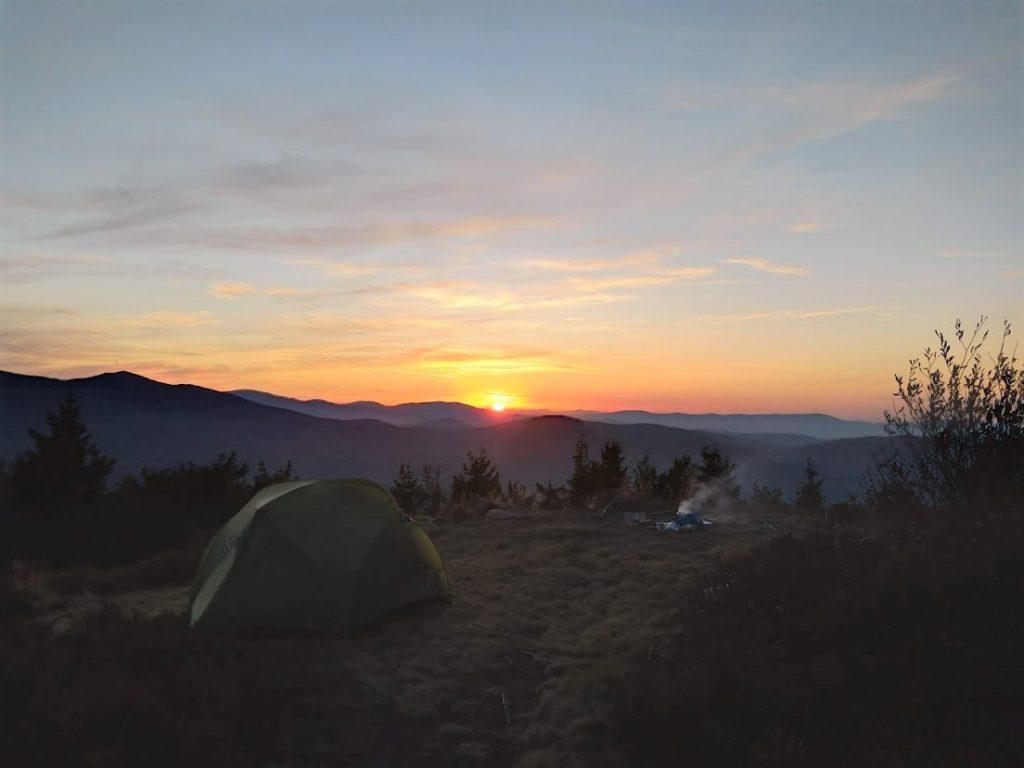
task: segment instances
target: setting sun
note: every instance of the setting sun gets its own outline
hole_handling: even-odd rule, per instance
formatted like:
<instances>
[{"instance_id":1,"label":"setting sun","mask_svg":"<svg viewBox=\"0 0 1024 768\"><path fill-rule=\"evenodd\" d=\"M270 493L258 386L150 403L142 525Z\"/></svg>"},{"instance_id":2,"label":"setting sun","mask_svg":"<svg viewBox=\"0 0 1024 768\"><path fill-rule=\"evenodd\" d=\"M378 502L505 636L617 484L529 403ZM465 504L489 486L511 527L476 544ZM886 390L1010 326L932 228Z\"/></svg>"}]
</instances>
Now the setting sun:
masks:
<instances>
[{"instance_id":1,"label":"setting sun","mask_svg":"<svg viewBox=\"0 0 1024 768\"><path fill-rule=\"evenodd\" d=\"M513 397L507 395L496 393L489 393L490 405L490 409L495 412L498 413L504 412L514 399Z\"/></svg>"}]
</instances>

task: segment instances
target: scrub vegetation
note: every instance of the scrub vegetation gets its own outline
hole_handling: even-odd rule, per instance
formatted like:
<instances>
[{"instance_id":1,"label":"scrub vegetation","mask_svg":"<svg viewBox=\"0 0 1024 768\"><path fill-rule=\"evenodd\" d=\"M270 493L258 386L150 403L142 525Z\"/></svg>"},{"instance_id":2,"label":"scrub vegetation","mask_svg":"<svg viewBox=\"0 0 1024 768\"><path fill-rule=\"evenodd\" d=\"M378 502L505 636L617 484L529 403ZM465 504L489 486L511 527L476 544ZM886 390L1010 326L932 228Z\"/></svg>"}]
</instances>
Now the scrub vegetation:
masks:
<instances>
[{"instance_id":1,"label":"scrub vegetation","mask_svg":"<svg viewBox=\"0 0 1024 768\"><path fill-rule=\"evenodd\" d=\"M32 431L33 448L18 456L10 466L0 463L0 557L36 560L59 566L90 564L106 566L131 563L172 550L195 546L232 515L258 490L270 484L295 479L291 464L270 471L261 463L253 471L233 453L222 454L209 464L184 463L176 467L156 469L143 468L138 476L127 475L112 489L107 482L115 462L101 452L81 418L77 400L69 393L46 418L49 429L44 433Z\"/></svg>"},{"instance_id":2,"label":"scrub vegetation","mask_svg":"<svg viewBox=\"0 0 1024 768\"><path fill-rule=\"evenodd\" d=\"M897 407L887 415L895 451L880 458L862 499L827 505L821 476L812 464L792 501L774 486L757 484L741 497L730 458L712 447L659 469L646 457L629 468L616 445L576 445L572 473L563 485L527 488L504 477L484 452L472 454L449 486L436 467L401 467L391 491L434 540L445 559L454 599L390 617L350 638L332 634L208 636L189 631L182 616L200 545L257 487L292 477L291 467L251 472L230 454L211 464L144 472L107 490L108 463L68 400L62 403L32 451L3 471L5 553L0 593L0 715L9 726L0 737L0 762L7 764L198 765L255 763L429 765L1011 765L1021 752L1023 669L1018 658L1024 623L1018 600L1024 588L1024 369L1007 347L1008 327L995 354L986 358L983 323L972 336L959 327L898 380ZM617 505L666 519L681 506L715 517L710 528L676 535L624 524ZM45 499L26 497L28 478L49 478Z\"/></svg>"}]
</instances>

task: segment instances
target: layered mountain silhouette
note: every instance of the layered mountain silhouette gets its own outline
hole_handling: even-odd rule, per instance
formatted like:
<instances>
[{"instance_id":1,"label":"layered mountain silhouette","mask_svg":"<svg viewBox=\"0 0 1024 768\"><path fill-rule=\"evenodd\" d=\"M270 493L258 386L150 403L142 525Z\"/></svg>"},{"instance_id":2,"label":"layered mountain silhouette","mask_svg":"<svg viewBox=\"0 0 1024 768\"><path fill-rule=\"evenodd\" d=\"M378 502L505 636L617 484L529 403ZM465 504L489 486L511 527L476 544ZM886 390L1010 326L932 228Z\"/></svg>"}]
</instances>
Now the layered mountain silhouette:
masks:
<instances>
[{"instance_id":1,"label":"layered mountain silhouette","mask_svg":"<svg viewBox=\"0 0 1024 768\"><path fill-rule=\"evenodd\" d=\"M320 399L302 400L249 389L241 389L230 393L254 402L319 417L340 420L374 419L398 426L422 426L427 425L452 427L487 426L523 418L519 415L478 408L458 402L432 402L408 403L390 406L373 401L359 401L348 403L336 403Z\"/></svg>"},{"instance_id":2,"label":"layered mountain silhouette","mask_svg":"<svg viewBox=\"0 0 1024 768\"><path fill-rule=\"evenodd\" d=\"M783 433L804 435L823 440L884 436L882 424L844 420L830 415L814 413L804 414L718 414L656 413L640 410L626 410L613 412L575 411L569 414L582 419L618 423L647 423L687 429L730 432L744 434Z\"/></svg>"},{"instance_id":3,"label":"layered mountain silhouette","mask_svg":"<svg viewBox=\"0 0 1024 768\"><path fill-rule=\"evenodd\" d=\"M274 467L291 459L302 478L364 476L387 483L394 475L400 463L437 464L447 476L458 470L467 451L487 450L508 480L562 483L569 474L574 443L582 434L596 452L606 440L621 441L630 464L646 453L662 468L679 454L698 456L702 446L714 445L729 453L738 464L740 482L773 481L791 495L809 457L819 465L830 498L843 498L856 490L870 459L886 446L886 438L871 437L824 441L806 435L762 431L752 434L692 429L648 423L614 423L554 415L497 414L457 403L430 403L388 407L375 402L341 405L319 401L291 401L311 410L321 409L317 415L274 405L276 396L228 393L191 385L168 385L126 371L67 380L0 372L0 456L9 460L32 444L27 430L45 428L45 415L67 391L73 392L81 402L83 417L103 450L118 459L117 474L139 471L143 466L162 467L188 461L206 462L231 449L250 464L262 460ZM365 416L369 412L407 420L403 425ZM350 418L322 417L336 408L349 408ZM765 430L773 417L747 417L769 419L758 424Z\"/></svg>"},{"instance_id":4,"label":"layered mountain silhouette","mask_svg":"<svg viewBox=\"0 0 1024 768\"><path fill-rule=\"evenodd\" d=\"M482 426L542 415L567 415L581 420L618 424L650 424L687 429L746 434L786 434L803 435L823 440L846 438L883 436L881 424L845 420L825 414L716 414L656 413L643 410L625 410L610 412L575 410L563 414L544 410L528 410L498 413L456 402L407 403L391 406L372 401L337 403L320 399L302 400L256 390L236 390L231 393L255 402L321 417L342 420L370 418L401 426L421 425L446 420L453 426Z\"/></svg>"}]
</instances>

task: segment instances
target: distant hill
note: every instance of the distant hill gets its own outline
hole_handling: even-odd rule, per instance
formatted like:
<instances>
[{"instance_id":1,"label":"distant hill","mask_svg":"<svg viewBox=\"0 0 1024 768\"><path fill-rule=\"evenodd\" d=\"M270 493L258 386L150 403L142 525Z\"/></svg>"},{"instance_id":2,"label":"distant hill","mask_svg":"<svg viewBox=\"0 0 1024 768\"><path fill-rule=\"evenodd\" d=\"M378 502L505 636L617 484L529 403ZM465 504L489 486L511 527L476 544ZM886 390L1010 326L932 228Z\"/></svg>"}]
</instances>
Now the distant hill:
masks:
<instances>
[{"instance_id":1,"label":"distant hill","mask_svg":"<svg viewBox=\"0 0 1024 768\"><path fill-rule=\"evenodd\" d=\"M319 399L301 400L254 390L236 390L231 393L255 402L320 417L344 420L371 418L402 426L420 425L445 418L470 426L486 426L534 416L549 415L567 415L581 420L620 424L652 424L685 429L746 434L781 434L802 435L821 440L861 437L876 437L884 434L880 424L845 420L825 414L711 414L655 413L642 410L626 410L610 412L578 410L562 414L553 411L531 410L498 413L456 402L409 403L391 406L372 401L336 403Z\"/></svg>"},{"instance_id":2,"label":"distant hill","mask_svg":"<svg viewBox=\"0 0 1024 768\"><path fill-rule=\"evenodd\" d=\"M747 481L764 472L791 494L808 456L821 464L830 497L843 498L852 490L879 441L874 439L821 442L805 436L767 433L751 435L683 429L653 424L614 424L557 416L512 418L487 426L462 427L449 416L436 416L432 423L401 427L377 419L327 419L261 404L233 394L191 385L169 385L124 371L68 381L0 372L0 457L10 459L30 446L27 430L45 428L45 413L66 391L74 392L81 402L84 417L102 449L118 459L118 474L136 471L145 465L160 467L187 461L205 462L230 449L252 464L261 459L274 467L290 459L303 477L364 476L387 483L402 462L439 464L446 476L458 471L467 450L486 449L508 480L562 483L569 474L573 444L582 434L596 452L606 440L620 440L631 464L647 453L662 468L679 454L698 455L702 445L717 445L738 461L741 479Z\"/></svg>"},{"instance_id":3,"label":"distant hill","mask_svg":"<svg viewBox=\"0 0 1024 768\"><path fill-rule=\"evenodd\" d=\"M235 390L230 393L259 404L282 408L314 416L339 420L375 419L399 426L412 426L428 424L440 425L447 420L449 426L488 426L522 418L523 416L473 407L462 403L441 401L403 404L389 406L373 401L359 401L348 403L336 403L320 399L302 400L255 390Z\"/></svg>"},{"instance_id":4,"label":"distant hill","mask_svg":"<svg viewBox=\"0 0 1024 768\"><path fill-rule=\"evenodd\" d=\"M803 474L807 461L811 460L825 483L823 491L828 499L834 501L846 500L850 494L862 494L865 470L870 463L891 451L894 446L893 438L883 436L841 439L792 448L780 451L764 452L746 461L739 467L738 478L747 488L754 479L763 484L773 484L781 487L787 496L791 498Z\"/></svg>"},{"instance_id":5,"label":"distant hill","mask_svg":"<svg viewBox=\"0 0 1024 768\"><path fill-rule=\"evenodd\" d=\"M656 413L640 410L626 410L611 412L587 411L574 411L569 414L582 419L616 423L647 423L680 428L748 434L771 433L783 433L804 435L822 440L861 437L876 437L884 435L883 425L867 422L843 420L826 414L809 413L805 414L712 414Z\"/></svg>"}]
</instances>

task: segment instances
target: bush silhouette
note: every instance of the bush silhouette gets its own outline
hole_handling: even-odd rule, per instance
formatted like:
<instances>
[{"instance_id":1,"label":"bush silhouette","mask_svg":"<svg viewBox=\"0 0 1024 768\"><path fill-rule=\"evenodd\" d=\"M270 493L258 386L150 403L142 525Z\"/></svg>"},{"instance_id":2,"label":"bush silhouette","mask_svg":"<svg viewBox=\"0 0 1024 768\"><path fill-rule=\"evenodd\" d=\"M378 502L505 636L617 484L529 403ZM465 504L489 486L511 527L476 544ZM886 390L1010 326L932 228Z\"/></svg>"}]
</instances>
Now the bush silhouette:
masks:
<instances>
[{"instance_id":1,"label":"bush silhouette","mask_svg":"<svg viewBox=\"0 0 1024 768\"><path fill-rule=\"evenodd\" d=\"M173 467L156 469L143 467L137 480L134 476L126 477L118 487L119 502L124 505L137 507L143 514L165 513L194 527L211 527L220 525L246 502L254 492L254 487L248 482L249 468L233 451L219 456L208 465L190 462Z\"/></svg>"},{"instance_id":2,"label":"bush silhouette","mask_svg":"<svg viewBox=\"0 0 1024 768\"><path fill-rule=\"evenodd\" d=\"M674 505L692 496L697 482L697 470L690 456L675 457L669 469L659 475L655 487L657 496Z\"/></svg>"},{"instance_id":3,"label":"bush silhouette","mask_svg":"<svg viewBox=\"0 0 1024 768\"><path fill-rule=\"evenodd\" d=\"M453 501L468 501L474 498L492 500L498 498L502 491L500 472L493 464L485 451L481 450L478 455L468 451L466 460L463 464L461 472L453 477L451 494Z\"/></svg>"},{"instance_id":4,"label":"bush silhouette","mask_svg":"<svg viewBox=\"0 0 1024 768\"><path fill-rule=\"evenodd\" d=\"M85 563L107 564L132 562L188 546L201 546L210 532L236 513L255 492L266 485L296 479L291 463L272 471L261 461L250 481L249 468L234 452L224 453L208 464L186 463L171 468L143 468L138 476L125 476L113 491L106 490L106 481L114 462L99 450L82 420L76 399L68 394L47 417L48 433L30 431L34 447L17 457L8 472L6 463L0 465L0 556L36 559L58 566Z\"/></svg>"},{"instance_id":5,"label":"bush silhouette","mask_svg":"<svg viewBox=\"0 0 1024 768\"><path fill-rule=\"evenodd\" d=\"M567 508L569 504L569 492L562 486L555 486L549 481L545 484L535 483L534 504L537 508L545 510L563 510Z\"/></svg>"},{"instance_id":6,"label":"bush silhouette","mask_svg":"<svg viewBox=\"0 0 1024 768\"><path fill-rule=\"evenodd\" d=\"M783 508L785 504L782 490L778 486L772 485L763 485L755 480L751 485L749 502L756 508L766 511L776 511Z\"/></svg>"},{"instance_id":7,"label":"bush silhouette","mask_svg":"<svg viewBox=\"0 0 1024 768\"><path fill-rule=\"evenodd\" d=\"M287 461L285 465L276 470L268 470L263 461L259 461L251 485L254 493L264 488L275 484L293 481L297 479L293 466L291 461Z\"/></svg>"},{"instance_id":8,"label":"bush silhouette","mask_svg":"<svg viewBox=\"0 0 1024 768\"><path fill-rule=\"evenodd\" d=\"M1024 743L1018 724L1024 669L1019 663L1019 642L1024 624L1017 605L1024 572L1021 538L979 527L967 528L957 516L936 517L930 530L902 526L893 515L866 532L853 528L814 532L802 538L779 537L749 555L717 565L680 597L680 607L670 629L604 694L620 702L608 728L612 745L626 749L629 764L650 766L939 765L1015 765Z\"/></svg>"},{"instance_id":9,"label":"bush silhouette","mask_svg":"<svg viewBox=\"0 0 1024 768\"><path fill-rule=\"evenodd\" d=\"M895 494L932 508L959 509L998 516L1024 512L1024 366L1006 346L1012 331L1009 322L1003 325L999 345L986 363L987 318L983 316L969 333L957 319L952 339L936 330L937 349L926 348L922 357L910 360L908 374L897 377L896 407L885 412L887 433L901 440L896 451L879 464L871 480L869 499L890 504Z\"/></svg>"}]
</instances>

